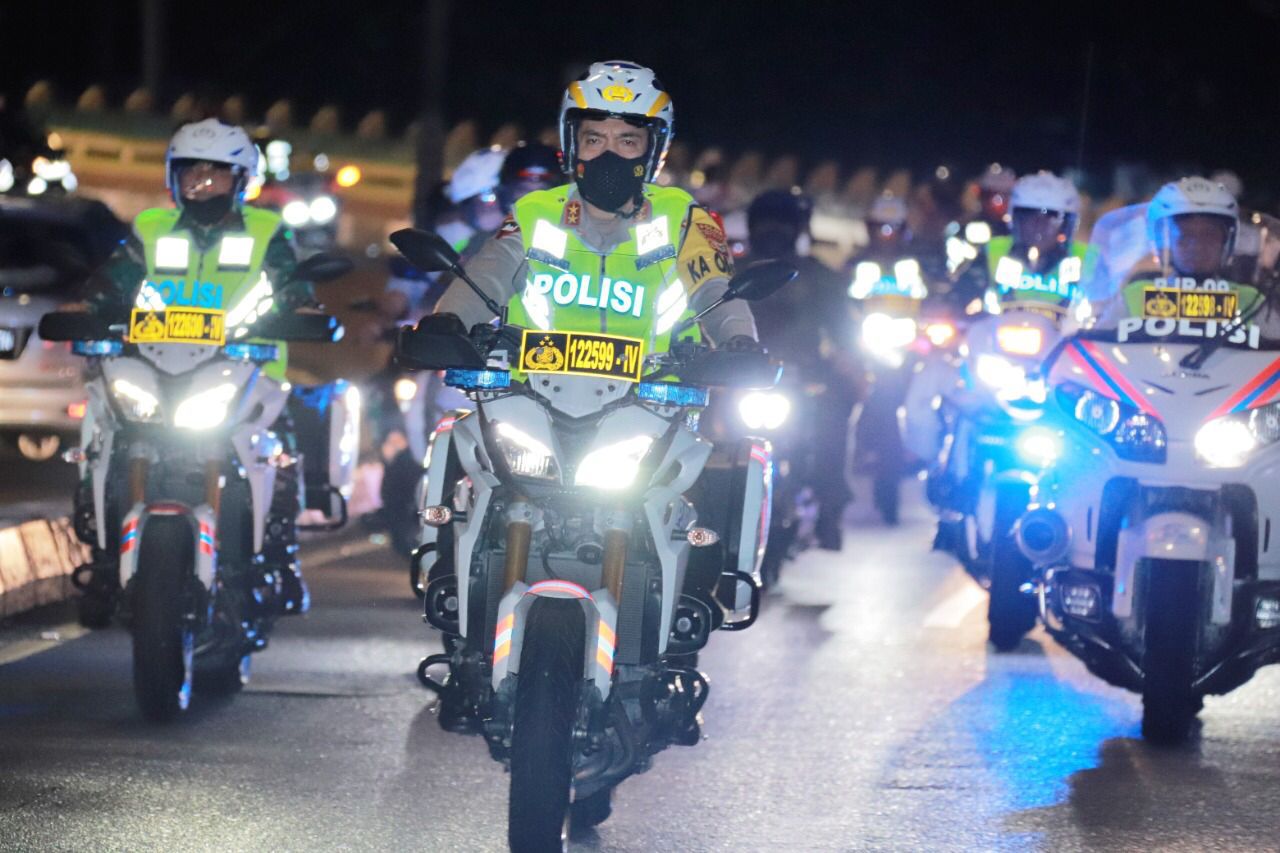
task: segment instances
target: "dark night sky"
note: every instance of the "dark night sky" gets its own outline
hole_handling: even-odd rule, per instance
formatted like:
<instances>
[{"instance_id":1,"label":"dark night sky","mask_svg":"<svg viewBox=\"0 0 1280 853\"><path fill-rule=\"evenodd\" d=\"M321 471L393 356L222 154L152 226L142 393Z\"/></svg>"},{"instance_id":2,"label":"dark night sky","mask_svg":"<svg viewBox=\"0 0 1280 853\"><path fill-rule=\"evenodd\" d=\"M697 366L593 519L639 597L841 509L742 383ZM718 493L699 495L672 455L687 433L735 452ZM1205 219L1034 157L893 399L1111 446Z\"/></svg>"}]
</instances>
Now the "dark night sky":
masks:
<instances>
[{"instance_id":1,"label":"dark night sky","mask_svg":"<svg viewBox=\"0 0 1280 853\"><path fill-rule=\"evenodd\" d=\"M592 58L630 58L654 66L674 97L679 135L692 142L878 165L924 167L945 159L967 166L998 158L1023 169L1074 164L1088 43L1095 45L1085 164L1100 170L1116 160L1238 169L1249 181L1271 184L1280 127L1280 0L1252 0L1200 5L1198 12L1152 12L1152 4L998 3L589 3L454 3L451 19L447 117L474 117L490 128L511 117L535 128L551 121L567 69ZM217 94L244 92L259 109L281 95L294 97L303 116L321 102L337 101L352 121L370 108L385 107L399 126L412 116L420 88L419 2L296 0L193 2L168 4L166 62L172 95L191 87ZM0 51L0 91L18 94L35 79L50 77L70 96L92 81L107 81L117 101L140 79L138 0L85 4L4 4L0 9L0 32L11 49Z\"/></svg>"}]
</instances>

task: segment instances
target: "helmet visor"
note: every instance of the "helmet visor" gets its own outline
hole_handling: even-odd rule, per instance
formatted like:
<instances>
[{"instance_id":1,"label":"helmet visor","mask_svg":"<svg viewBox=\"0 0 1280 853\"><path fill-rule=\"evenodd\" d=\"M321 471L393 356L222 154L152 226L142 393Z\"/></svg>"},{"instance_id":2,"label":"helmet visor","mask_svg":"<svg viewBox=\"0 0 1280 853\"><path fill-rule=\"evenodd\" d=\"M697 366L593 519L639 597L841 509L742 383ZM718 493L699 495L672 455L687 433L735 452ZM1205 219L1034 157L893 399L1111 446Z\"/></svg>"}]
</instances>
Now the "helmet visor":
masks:
<instances>
[{"instance_id":1,"label":"helmet visor","mask_svg":"<svg viewBox=\"0 0 1280 853\"><path fill-rule=\"evenodd\" d=\"M1066 239L1067 215L1060 211L1019 207L1013 209L1011 230L1016 245L1027 250L1034 248L1043 255Z\"/></svg>"},{"instance_id":2,"label":"helmet visor","mask_svg":"<svg viewBox=\"0 0 1280 853\"><path fill-rule=\"evenodd\" d=\"M178 197L183 200L199 201L218 196L232 194L235 189L236 179L232 168L229 164L200 160L181 160L174 163L174 184Z\"/></svg>"},{"instance_id":3,"label":"helmet visor","mask_svg":"<svg viewBox=\"0 0 1280 853\"><path fill-rule=\"evenodd\" d=\"M1235 222L1223 216L1193 213L1175 216L1169 221L1167 243L1162 249L1167 249L1172 267L1180 274L1190 276L1210 276L1218 273L1223 264Z\"/></svg>"}]
</instances>

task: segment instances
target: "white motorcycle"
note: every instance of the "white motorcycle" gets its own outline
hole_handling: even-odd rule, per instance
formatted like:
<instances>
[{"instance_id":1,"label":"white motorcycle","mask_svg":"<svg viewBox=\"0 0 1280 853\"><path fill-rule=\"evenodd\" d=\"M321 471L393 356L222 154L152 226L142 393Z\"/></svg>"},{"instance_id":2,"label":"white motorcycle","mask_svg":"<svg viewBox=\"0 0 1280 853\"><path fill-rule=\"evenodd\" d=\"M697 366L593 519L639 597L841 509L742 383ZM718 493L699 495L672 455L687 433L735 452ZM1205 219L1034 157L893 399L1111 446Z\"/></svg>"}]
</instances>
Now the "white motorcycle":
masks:
<instances>
[{"instance_id":1,"label":"white motorcycle","mask_svg":"<svg viewBox=\"0 0 1280 853\"><path fill-rule=\"evenodd\" d=\"M649 768L653 755L670 744L693 745L700 739L699 714L710 686L695 668L697 653L717 628L740 630L754 622L759 604L759 568L769 525L771 461L767 441L745 439L713 457L712 444L695 431L697 411L708 403L707 386L769 387L779 369L760 351L710 350L700 344L676 341L671 352L642 359L632 339L482 325L468 333L455 316L430 316L403 332L396 351L402 364L446 371L446 383L467 391L477 410L446 416L431 437L422 495L423 543L415 554L425 586L426 621L444 632L446 652L423 660L418 675L440 698L441 724L450 730L483 734L494 758L510 767L509 838L513 850L559 849L567 824L596 825L609 815L612 790L626 777ZM392 241L418 268L449 269L467 282L454 252L434 233L397 232ZM782 264L765 263L735 277L725 298L762 299L796 274ZM543 369L516 383L508 367L555 363L587 376Z\"/></svg>"},{"instance_id":2,"label":"white motorcycle","mask_svg":"<svg viewBox=\"0 0 1280 853\"><path fill-rule=\"evenodd\" d=\"M946 430L938 466L931 474L929 493L941 512L939 539L989 593L988 618L991 642L998 651L1016 649L1023 636L1035 626L1037 611L1036 599L1023 593L1022 587L1031 580L1032 567L1015 543L1015 525L1029 505L1033 488L1042 466L1056 460L1057 434L1040 423L1045 399L1045 384L1039 373L1042 359L1056 344L1060 334L1054 321L1036 312L1017 310L980 317L970 325L960 349L959 385L934 402ZM908 395L910 410L924 408L910 399L921 390L914 385Z\"/></svg>"},{"instance_id":3,"label":"white motorcycle","mask_svg":"<svg viewBox=\"0 0 1280 853\"><path fill-rule=\"evenodd\" d=\"M1037 565L1041 615L1050 633L1100 678L1143 695L1143 736L1156 743L1184 741L1206 694L1224 694L1247 682L1260 666L1280 660L1280 551L1274 549L1272 510L1280 506L1280 348L1266 305L1272 300L1275 256L1280 252L1280 221L1257 215L1241 220L1239 245L1251 242L1258 254L1232 259L1230 281L1252 286L1260 295L1252 301L1214 283L1141 272L1147 259L1141 206L1112 212L1095 226L1091 249L1100 271L1087 285L1083 330L1065 340L1046 361L1050 414L1055 413L1061 442L1057 461L1038 482L1037 506L1020 520L1018 534L1021 550ZM1104 306L1147 282L1140 293L1141 313L1109 313Z\"/></svg>"},{"instance_id":4,"label":"white motorcycle","mask_svg":"<svg viewBox=\"0 0 1280 853\"><path fill-rule=\"evenodd\" d=\"M226 328L211 313L177 308L135 310L135 321L125 327L85 313L50 313L40 320L40 335L46 340L72 342L73 352L87 358L87 406L80 446L67 456L78 462L89 493L75 521L77 532L94 550L95 562L80 568L73 580L105 604L94 620L109 621L114 612L133 632L134 691L144 716L154 720L170 719L189 709L193 688L211 693L232 693L248 681L250 653L264 649L277 613L281 574L263 562L264 543L287 532L269 528L268 517L277 474L300 463L271 428L289 401L289 386L262 372L278 355L277 345L250 340L335 341L342 327L328 314L272 314L260 291L252 289L245 298L256 300L247 312L234 307L226 316L242 318L240 325ZM358 449L358 402L345 393L336 395L329 439L329 480L341 505ZM345 259L317 256L300 263L294 276L313 281L337 277L351 267ZM183 338L185 342L130 342L140 312L167 335Z\"/></svg>"}]
</instances>

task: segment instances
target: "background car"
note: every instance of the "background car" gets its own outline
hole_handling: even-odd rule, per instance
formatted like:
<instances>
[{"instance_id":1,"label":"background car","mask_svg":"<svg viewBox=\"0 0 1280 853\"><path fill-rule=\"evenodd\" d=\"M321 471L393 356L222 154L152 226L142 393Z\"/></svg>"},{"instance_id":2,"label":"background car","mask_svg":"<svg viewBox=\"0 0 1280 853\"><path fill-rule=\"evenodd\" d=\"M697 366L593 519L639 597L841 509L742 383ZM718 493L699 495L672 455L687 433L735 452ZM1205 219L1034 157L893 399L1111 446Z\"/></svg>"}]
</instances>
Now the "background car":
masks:
<instances>
[{"instance_id":1,"label":"background car","mask_svg":"<svg viewBox=\"0 0 1280 853\"><path fill-rule=\"evenodd\" d=\"M36 198L0 197L0 438L14 444L25 457L41 460L53 457L67 438L75 435L84 412L85 397L81 381L81 359L72 356L67 344L42 341L36 331L41 315L76 298L89 272L103 262L128 231L102 202L79 198Z\"/></svg>"}]
</instances>

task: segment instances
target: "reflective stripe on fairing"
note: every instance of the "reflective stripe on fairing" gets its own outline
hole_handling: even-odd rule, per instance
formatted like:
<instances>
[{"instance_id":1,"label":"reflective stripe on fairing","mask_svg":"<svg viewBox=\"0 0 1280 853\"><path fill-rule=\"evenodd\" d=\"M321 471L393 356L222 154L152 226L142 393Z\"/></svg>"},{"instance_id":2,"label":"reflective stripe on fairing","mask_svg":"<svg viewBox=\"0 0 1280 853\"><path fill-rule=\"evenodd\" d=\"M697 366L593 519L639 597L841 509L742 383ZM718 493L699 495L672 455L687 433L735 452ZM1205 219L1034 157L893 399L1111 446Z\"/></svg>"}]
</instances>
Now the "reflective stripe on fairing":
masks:
<instances>
[{"instance_id":1,"label":"reflective stripe on fairing","mask_svg":"<svg viewBox=\"0 0 1280 853\"><path fill-rule=\"evenodd\" d=\"M547 580L534 583L523 595L541 595L547 593L562 593L574 598L583 599L594 601L593 596L584 587L568 581L558 580Z\"/></svg>"},{"instance_id":2,"label":"reflective stripe on fairing","mask_svg":"<svg viewBox=\"0 0 1280 853\"><path fill-rule=\"evenodd\" d=\"M135 519L126 523L122 529L120 548L120 553L123 554L130 552L137 545L138 529L138 520Z\"/></svg>"},{"instance_id":3,"label":"reflective stripe on fairing","mask_svg":"<svg viewBox=\"0 0 1280 853\"><path fill-rule=\"evenodd\" d=\"M214 552L214 539L212 529L208 524L201 522L199 526L199 534L200 548L201 552L207 555L212 555Z\"/></svg>"},{"instance_id":4,"label":"reflective stripe on fairing","mask_svg":"<svg viewBox=\"0 0 1280 853\"><path fill-rule=\"evenodd\" d=\"M1244 411L1267 404L1280 393L1280 358L1278 358L1207 416L1206 420L1210 420L1229 414Z\"/></svg>"},{"instance_id":5,"label":"reflective stripe on fairing","mask_svg":"<svg viewBox=\"0 0 1280 853\"><path fill-rule=\"evenodd\" d=\"M515 617L513 612L499 622L495 633L494 652L494 665L509 656Z\"/></svg>"},{"instance_id":6,"label":"reflective stripe on fairing","mask_svg":"<svg viewBox=\"0 0 1280 853\"><path fill-rule=\"evenodd\" d=\"M1120 400L1150 416L1159 418L1159 414L1142 393L1135 388L1120 372L1110 365L1106 358L1098 349L1094 342L1074 340L1067 348L1066 352L1071 359L1094 383L1097 390L1105 392L1109 390Z\"/></svg>"},{"instance_id":7,"label":"reflective stripe on fairing","mask_svg":"<svg viewBox=\"0 0 1280 853\"><path fill-rule=\"evenodd\" d=\"M598 622L598 636L596 660L598 665L611 675L613 670L616 644L616 635L612 628L601 618Z\"/></svg>"}]
</instances>

